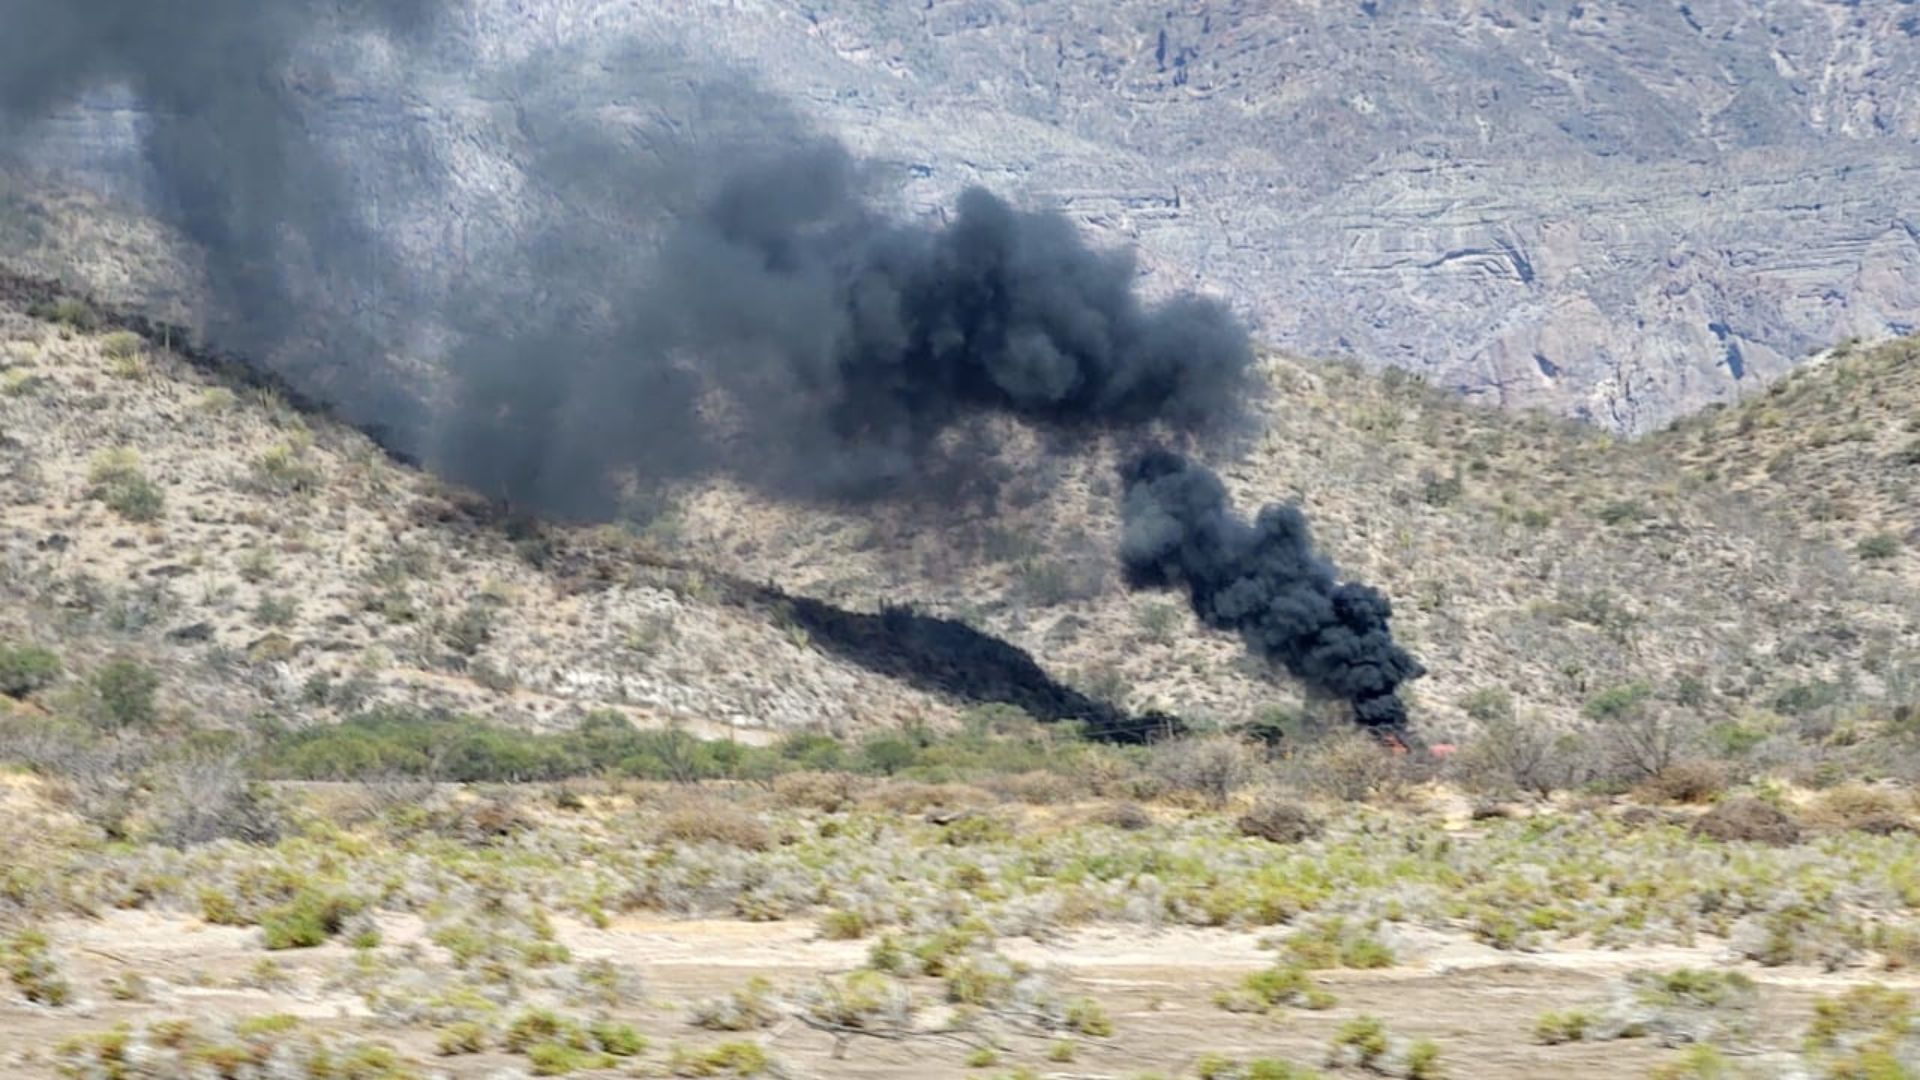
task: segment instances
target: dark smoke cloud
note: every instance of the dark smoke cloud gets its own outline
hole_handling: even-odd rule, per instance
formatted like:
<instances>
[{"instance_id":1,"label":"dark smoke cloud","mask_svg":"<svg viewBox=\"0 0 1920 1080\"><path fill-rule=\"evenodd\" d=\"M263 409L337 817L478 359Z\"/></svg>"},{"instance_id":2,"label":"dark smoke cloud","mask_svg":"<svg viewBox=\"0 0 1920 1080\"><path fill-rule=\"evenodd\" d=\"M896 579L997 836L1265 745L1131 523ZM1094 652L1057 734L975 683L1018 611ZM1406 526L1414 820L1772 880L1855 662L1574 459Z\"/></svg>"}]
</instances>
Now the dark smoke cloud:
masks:
<instances>
[{"instance_id":1,"label":"dark smoke cloud","mask_svg":"<svg viewBox=\"0 0 1920 1080\"><path fill-rule=\"evenodd\" d=\"M671 42L598 43L499 62L470 47L438 0L206 0L186 14L150 0L0 0L0 133L17 150L32 119L103 86L122 85L150 108L143 144L159 207L202 249L217 311L208 328L221 345L255 353L356 422L381 428L398 447L488 494L557 514L598 517L615 509L623 488L721 469L785 495L898 494L940 470L967 472L980 448L960 435L985 414L1013 414L1066 434L1148 425L1198 434L1226 425L1248 395L1248 335L1219 304L1188 296L1150 307L1137 298L1132 255L1091 249L1061 215L1019 211L985 191L966 192L941 228L918 228L882 213L883 178L742 77ZM464 104L428 114L497 113L451 131L416 122L411 106L443 94ZM510 177L476 182L468 138ZM458 246L419 238L459 227Z\"/></svg>"},{"instance_id":2,"label":"dark smoke cloud","mask_svg":"<svg viewBox=\"0 0 1920 1080\"><path fill-rule=\"evenodd\" d=\"M147 107L141 137L155 207L197 244L215 297L207 328L224 347L287 359L378 355L377 346L354 321L335 318L308 328L302 312L321 309L349 281L361 295L402 288L400 277L341 170L311 132L289 77L289 62L322 19L405 43L429 28L433 0L199 0L186 7L147 0L0 0L0 149L8 158L31 154L30 126L49 110L103 89L129 92ZM349 416L404 427L414 423L395 408L402 395L363 360L331 374L340 385L327 387ZM283 347L308 329L331 338L328 350L297 353ZM312 381L322 373L295 369L288 375Z\"/></svg>"},{"instance_id":3,"label":"dark smoke cloud","mask_svg":"<svg viewBox=\"0 0 1920 1080\"><path fill-rule=\"evenodd\" d=\"M1350 702L1357 722L1378 732L1403 732L1408 720L1398 687L1424 673L1419 663L1393 640L1389 626L1391 607L1385 596L1367 585L1340 581L1335 567L1314 549L1306 519L1297 506L1269 504L1250 524L1236 516L1223 484L1214 473L1176 453L1152 450L1124 466L1122 562L1129 585L1135 588L1186 588L1194 613L1209 626L1238 632L1252 652L1283 667L1314 692Z\"/></svg>"}]
</instances>

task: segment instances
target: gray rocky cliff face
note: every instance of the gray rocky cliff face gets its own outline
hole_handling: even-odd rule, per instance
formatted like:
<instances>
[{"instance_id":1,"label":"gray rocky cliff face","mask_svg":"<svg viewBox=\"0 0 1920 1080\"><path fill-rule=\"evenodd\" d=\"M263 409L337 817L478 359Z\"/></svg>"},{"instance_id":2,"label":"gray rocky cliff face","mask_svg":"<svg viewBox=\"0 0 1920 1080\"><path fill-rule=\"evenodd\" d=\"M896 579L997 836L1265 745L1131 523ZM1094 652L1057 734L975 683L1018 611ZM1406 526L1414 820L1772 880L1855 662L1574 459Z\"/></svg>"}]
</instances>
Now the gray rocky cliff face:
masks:
<instances>
[{"instance_id":1,"label":"gray rocky cliff face","mask_svg":"<svg viewBox=\"0 0 1920 1080\"><path fill-rule=\"evenodd\" d=\"M1615 0L1574 3L1479 0L1371 0L1214 3L1059 0L760 0L674 5L605 0L470 0L446 29L446 70L393 79L393 58L355 51L353 41L318 43L293 74L320 136L377 162L428 158L453 191L410 191L364 169L369 211L424 276L454 279L463 263L508 249L529 205L549 196L526 188L522 167L539 143L522 106L530 96L565 92L570 110L622 131L637 156L657 137L699 139L712 119L692 98L639 99L618 75L621 39L676 40L695 58L726 58L873 161L905 210L935 215L972 182L1064 211L1113 243L1136 243L1155 289L1198 288L1225 296L1279 346L1402 367L1487 402L1561 410L1631 434L1759 385L1817 346L1842 337L1899 334L1920 326L1920 4L1893 0ZM105 92L59 117L32 151L39 166L80 171L121 196L141 189L130 143L139 104ZM515 79L526 59L559 50L580 56L562 89Z\"/></svg>"}]
</instances>

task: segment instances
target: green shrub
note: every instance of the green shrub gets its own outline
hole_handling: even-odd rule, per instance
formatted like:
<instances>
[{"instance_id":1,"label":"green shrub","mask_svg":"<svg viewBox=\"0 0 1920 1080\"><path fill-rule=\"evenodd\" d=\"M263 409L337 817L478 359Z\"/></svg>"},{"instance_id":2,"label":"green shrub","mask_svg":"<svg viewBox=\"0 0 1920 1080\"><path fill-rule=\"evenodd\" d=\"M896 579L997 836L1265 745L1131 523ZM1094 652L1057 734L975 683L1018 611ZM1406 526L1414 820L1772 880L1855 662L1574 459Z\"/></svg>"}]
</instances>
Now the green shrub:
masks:
<instances>
[{"instance_id":1,"label":"green shrub","mask_svg":"<svg viewBox=\"0 0 1920 1080\"><path fill-rule=\"evenodd\" d=\"M482 1024L471 1022L459 1022L441 1031L436 1039L436 1051L443 1056L470 1055L484 1052L488 1042L488 1032Z\"/></svg>"},{"instance_id":2,"label":"green shrub","mask_svg":"<svg viewBox=\"0 0 1920 1080\"><path fill-rule=\"evenodd\" d=\"M1582 1041L1594 1024L1594 1017L1586 1011L1575 1009L1562 1012L1546 1012L1536 1020L1533 1031L1535 1040L1547 1046Z\"/></svg>"},{"instance_id":3,"label":"green shrub","mask_svg":"<svg viewBox=\"0 0 1920 1080\"><path fill-rule=\"evenodd\" d=\"M591 1023L588 1027L588 1032L601 1051L616 1057L632 1057L644 1053L648 1046L648 1040L629 1024L603 1020Z\"/></svg>"},{"instance_id":4,"label":"green shrub","mask_svg":"<svg viewBox=\"0 0 1920 1080\"><path fill-rule=\"evenodd\" d=\"M1406 1076L1411 1080L1437 1080L1442 1074L1439 1063L1440 1049L1436 1043L1427 1039L1416 1039L1408 1046L1406 1057Z\"/></svg>"},{"instance_id":5,"label":"green shrub","mask_svg":"<svg viewBox=\"0 0 1920 1080\"><path fill-rule=\"evenodd\" d=\"M56 654L42 647L25 643L0 642L0 695L22 699L48 686L60 676L63 667Z\"/></svg>"},{"instance_id":6,"label":"green shrub","mask_svg":"<svg viewBox=\"0 0 1920 1080\"><path fill-rule=\"evenodd\" d=\"M1861 559L1872 561L1890 559L1898 555L1902 546L1900 538L1893 533L1883 532L1863 538L1856 547L1856 552Z\"/></svg>"},{"instance_id":7,"label":"green shrub","mask_svg":"<svg viewBox=\"0 0 1920 1080\"><path fill-rule=\"evenodd\" d=\"M1389 1042L1383 1020L1369 1015L1362 1015L1343 1023L1337 1031L1332 1044L1336 1051L1350 1049L1362 1068L1371 1066L1385 1056L1389 1048Z\"/></svg>"},{"instance_id":8,"label":"green shrub","mask_svg":"<svg viewBox=\"0 0 1920 1080\"><path fill-rule=\"evenodd\" d=\"M264 947L270 950L318 947L339 933L345 921L360 910L360 906L349 898L336 894L308 890L300 893L292 901L267 911L261 919Z\"/></svg>"},{"instance_id":9,"label":"green shrub","mask_svg":"<svg viewBox=\"0 0 1920 1080\"><path fill-rule=\"evenodd\" d=\"M120 657L110 661L95 672L89 681L94 719L103 727L122 729L151 726L156 718L155 694L159 684L158 675L131 658Z\"/></svg>"},{"instance_id":10,"label":"green shrub","mask_svg":"<svg viewBox=\"0 0 1920 1080\"><path fill-rule=\"evenodd\" d=\"M90 332L99 328L102 320L100 314L89 304L82 300L69 297L50 302L38 302L29 307L30 316L55 323L82 332Z\"/></svg>"},{"instance_id":11,"label":"green shrub","mask_svg":"<svg viewBox=\"0 0 1920 1080\"><path fill-rule=\"evenodd\" d=\"M769 1069L771 1062L763 1049L755 1043L742 1041L722 1043L705 1050L691 1051L680 1048L675 1049L669 1062L669 1069L674 1075L684 1077L711 1077L722 1076L745 1077L760 1075Z\"/></svg>"},{"instance_id":12,"label":"green shrub","mask_svg":"<svg viewBox=\"0 0 1920 1080\"><path fill-rule=\"evenodd\" d=\"M71 986L60 974L51 954L50 942L44 934L34 930L25 930L17 933L0 947L0 959L4 959L10 981L25 999L33 1003L53 1007L67 1005L72 997Z\"/></svg>"},{"instance_id":13,"label":"green shrub","mask_svg":"<svg viewBox=\"0 0 1920 1080\"><path fill-rule=\"evenodd\" d=\"M1910 994L1876 984L1853 988L1835 997L1818 999L1815 1004L1814 1017L1806 1036L1807 1047L1816 1050L1832 1049L1839 1045L1845 1036L1907 1028L1914 1018L1914 1003Z\"/></svg>"},{"instance_id":14,"label":"green shrub","mask_svg":"<svg viewBox=\"0 0 1920 1080\"><path fill-rule=\"evenodd\" d=\"M142 352L143 341L138 335L128 331L116 331L105 336L101 341L102 352L108 357L117 360L127 360L138 356Z\"/></svg>"},{"instance_id":15,"label":"green shrub","mask_svg":"<svg viewBox=\"0 0 1920 1080\"><path fill-rule=\"evenodd\" d=\"M1692 1047L1677 1061L1659 1066L1649 1074L1649 1080L1735 1080L1745 1074L1737 1070L1725 1053L1710 1045L1703 1044ZM1840 1075L1861 1080L1895 1080L1904 1075L1903 1071L1882 1073L1857 1073L1836 1074L1836 1080Z\"/></svg>"},{"instance_id":16,"label":"green shrub","mask_svg":"<svg viewBox=\"0 0 1920 1080\"><path fill-rule=\"evenodd\" d=\"M273 494L288 495L309 493L320 487L321 477L317 469L306 460L303 445L297 442L278 444L267 451L253 466L253 483L259 489Z\"/></svg>"},{"instance_id":17,"label":"green shrub","mask_svg":"<svg viewBox=\"0 0 1920 1080\"><path fill-rule=\"evenodd\" d=\"M870 929L868 921L864 915L859 912L850 910L838 910L826 914L820 921L820 935L829 940L856 940L865 936Z\"/></svg>"},{"instance_id":18,"label":"green shrub","mask_svg":"<svg viewBox=\"0 0 1920 1080\"><path fill-rule=\"evenodd\" d=\"M1652 697L1651 689L1641 682L1611 688L1596 695L1586 703L1584 710L1591 719L1604 721L1621 719L1636 712Z\"/></svg>"},{"instance_id":19,"label":"green shrub","mask_svg":"<svg viewBox=\"0 0 1920 1080\"><path fill-rule=\"evenodd\" d=\"M534 1076L558 1076L584 1070L609 1068L615 1064L615 1059L609 1054L579 1048L559 1042L543 1042L528 1048L527 1054L530 1070Z\"/></svg>"},{"instance_id":20,"label":"green shrub","mask_svg":"<svg viewBox=\"0 0 1920 1080\"><path fill-rule=\"evenodd\" d=\"M263 626L283 627L291 624L297 616L299 608L297 601L290 596L262 595L256 607L255 620Z\"/></svg>"},{"instance_id":21,"label":"green shrub","mask_svg":"<svg viewBox=\"0 0 1920 1080\"><path fill-rule=\"evenodd\" d=\"M97 499L130 522L147 523L158 520L164 510L164 494L141 471L137 457L130 449L105 452L95 458L89 473L90 497Z\"/></svg>"},{"instance_id":22,"label":"green shrub","mask_svg":"<svg viewBox=\"0 0 1920 1080\"><path fill-rule=\"evenodd\" d=\"M1068 1029L1088 1037L1101 1038L1110 1036L1114 1029L1110 1018L1101 1005L1089 998L1081 998L1068 1005L1065 1021Z\"/></svg>"},{"instance_id":23,"label":"green shrub","mask_svg":"<svg viewBox=\"0 0 1920 1080\"><path fill-rule=\"evenodd\" d=\"M1246 975L1238 990L1219 993L1214 1000L1219 1007L1235 1012L1264 1012L1279 1006L1292 1006L1315 1010L1330 1008L1335 1002L1332 994L1316 984L1304 968L1296 965L1283 965Z\"/></svg>"}]
</instances>

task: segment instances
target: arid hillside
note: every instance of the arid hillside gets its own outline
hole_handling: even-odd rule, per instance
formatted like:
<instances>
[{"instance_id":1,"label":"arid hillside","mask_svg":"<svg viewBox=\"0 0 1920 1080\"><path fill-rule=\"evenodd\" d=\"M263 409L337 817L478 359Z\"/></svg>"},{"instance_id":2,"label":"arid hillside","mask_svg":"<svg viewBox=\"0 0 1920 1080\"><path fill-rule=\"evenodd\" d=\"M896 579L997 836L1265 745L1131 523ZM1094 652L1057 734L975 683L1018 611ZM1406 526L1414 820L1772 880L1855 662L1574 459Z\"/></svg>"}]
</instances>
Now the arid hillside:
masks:
<instances>
[{"instance_id":1,"label":"arid hillside","mask_svg":"<svg viewBox=\"0 0 1920 1080\"><path fill-rule=\"evenodd\" d=\"M766 612L723 597L717 584L630 554L649 549L650 538L613 530L566 533L503 525L485 506L389 459L365 436L294 408L271 391L226 383L131 333L100 330L95 312L77 301L36 308L10 302L0 323L0 636L54 650L76 694L89 673L121 656L150 666L161 678L158 706L197 725L228 726L269 719L303 725L384 703L456 710L532 727L563 725L594 709L616 709L644 728L677 725L702 736L757 740L794 727L861 729L947 715L951 706L831 658Z\"/></svg>"},{"instance_id":2,"label":"arid hillside","mask_svg":"<svg viewBox=\"0 0 1920 1080\"><path fill-rule=\"evenodd\" d=\"M792 728L863 730L949 714L952 706L841 661L775 608L732 602L715 581L764 582L865 612L896 603L967 622L1027 649L1051 671L1098 698L1171 711L1203 727L1338 722L1338 708L1304 703L1295 683L1244 658L1237 640L1199 628L1177 594L1127 593L1116 572L1118 446L1058 455L1030 430L995 428L995 482L968 497L853 504L777 503L717 481L685 486L633 519L590 530L519 525L383 455L367 438L259 392L227 386L132 335L91 330L88 309L46 307L8 314L1 402L10 635L60 640L78 670L128 649L160 660L183 708L234 721L265 713L304 723L383 701L448 707L538 726L614 706L642 724L754 739ZM1431 672L1412 689L1416 723L1431 738L1458 738L1509 712L1566 731L1597 723L1622 696L1649 715L1788 736L1836 708L1869 721L1909 700L1919 651L1906 417L1916 392L1907 344L1829 360L1750 404L1632 443L1546 417L1476 408L1407 377L1273 356L1262 362L1268 389L1260 430L1217 462L1242 508L1297 499L1343 572L1393 597L1398 632ZM1770 455L1751 449L1770 432L1781 441Z\"/></svg>"},{"instance_id":3,"label":"arid hillside","mask_svg":"<svg viewBox=\"0 0 1920 1080\"><path fill-rule=\"evenodd\" d=\"M1805 535L1856 555L1869 577L1920 583L1920 340L1910 338L1868 348L1851 341L1823 354L1787 380L1730 407L1714 409L1680 422L1659 437L1658 444L1674 451L1690 475L1761 501Z\"/></svg>"},{"instance_id":4,"label":"arid hillside","mask_svg":"<svg viewBox=\"0 0 1920 1080\"><path fill-rule=\"evenodd\" d=\"M1380 586L1395 600L1397 631L1431 670L1413 689L1417 715L1434 736L1465 734L1478 701L1508 693L1518 711L1564 727L1591 715L1595 701L1631 688L1709 722L1782 723L1776 705L1805 686L1845 686L1848 700L1864 704L1912 693L1910 673L1920 654L1920 609L1911 578L1887 570L1913 559L1911 538L1891 523L1875 529L1897 533L1888 552L1818 524L1808 510L1823 467L1855 477L1831 489L1868 513L1911 516L1911 468L1894 460L1911 435L1896 430L1917 404L1902 345L1875 353L1880 367L1816 367L1765 401L1799 401L1802 413L1775 454L1795 461L1809 429L1855 423L1882 442L1850 466L1808 450L1802 499L1728 483L1709 468L1714 455L1766 465L1741 455L1732 418L1662 434L1631 443L1546 417L1476 408L1411 379L1271 356L1264 365L1272 389L1264 431L1237 457L1217 462L1247 513L1265 501L1298 500L1309 513L1324 548L1350 576ZM738 572L854 603L912 599L976 620L1101 687L1184 714L1234 725L1296 700L1291 686L1241 662L1238 642L1200 630L1177 594L1128 594L1110 557L1117 524L1116 448L1083 460L1048 458L1009 438L1002 458L1008 477L994 506L943 512L774 506L722 486L689 493L673 521L690 546ZM1874 413L1849 422L1844 386L1875 396Z\"/></svg>"}]
</instances>

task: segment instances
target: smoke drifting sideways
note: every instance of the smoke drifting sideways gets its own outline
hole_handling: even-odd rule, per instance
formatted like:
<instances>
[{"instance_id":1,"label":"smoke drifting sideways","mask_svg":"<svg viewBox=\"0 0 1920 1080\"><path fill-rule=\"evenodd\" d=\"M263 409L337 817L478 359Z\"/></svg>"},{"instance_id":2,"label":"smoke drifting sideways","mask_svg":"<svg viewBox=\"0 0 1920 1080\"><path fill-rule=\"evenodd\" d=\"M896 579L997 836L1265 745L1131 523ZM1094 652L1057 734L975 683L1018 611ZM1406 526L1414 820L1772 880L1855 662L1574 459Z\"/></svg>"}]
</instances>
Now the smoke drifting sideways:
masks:
<instances>
[{"instance_id":1,"label":"smoke drifting sideways","mask_svg":"<svg viewBox=\"0 0 1920 1080\"><path fill-rule=\"evenodd\" d=\"M945 227L928 229L891 221L871 208L871 174L834 141L804 136L757 158L750 150L734 158L712 190L671 222L636 283L612 301L613 319L600 331L584 318L552 327L502 327L485 350L467 356L465 388L442 445L449 470L475 486L563 509L591 509L605 493L573 486L612 467L654 477L722 468L780 494L829 497L905 495L935 471L968 472L974 445L940 437L991 412L1017 416L1072 436L1155 424L1192 435L1230 430L1251 395L1249 337L1222 305L1189 295L1150 308L1137 297L1132 254L1094 250L1060 215L1019 211L983 189L966 190ZM604 287L581 281L574 295L594 296ZM556 269L568 279L596 263Z\"/></svg>"},{"instance_id":2,"label":"smoke drifting sideways","mask_svg":"<svg viewBox=\"0 0 1920 1080\"><path fill-rule=\"evenodd\" d=\"M1425 673L1421 665L1393 640L1390 628L1391 606L1386 597L1368 585L1341 581L1333 564L1314 549L1306 517L1292 505L1266 505L1250 524L1236 515L1221 480L1211 471L1172 451L1152 450L1123 466L1121 562L1130 588L1186 588L1193 612L1208 626L1238 632L1251 652L1281 666L1313 692L1350 702L1357 722L1378 735L1404 735L1408 719L1398 688Z\"/></svg>"},{"instance_id":3,"label":"smoke drifting sideways","mask_svg":"<svg viewBox=\"0 0 1920 1080\"><path fill-rule=\"evenodd\" d=\"M503 62L472 40L443 0L208 0L187 20L145 0L0 0L0 138L22 145L35 119L100 87L123 87L149 109L142 149L165 215L202 250L218 316L207 321L216 345L257 355L296 385L451 478L525 508L576 519L608 516L634 488L719 471L787 497L911 495L932 474L969 474L987 451L965 434L984 416L1010 413L1074 440L1124 428L1195 437L1233 429L1252 391L1249 335L1220 304L1188 295L1150 306L1138 297L1132 253L1092 249L1062 215L1023 211L982 190L967 191L937 229L882 213L883 176L722 63L661 40L567 45Z\"/></svg>"}]
</instances>

